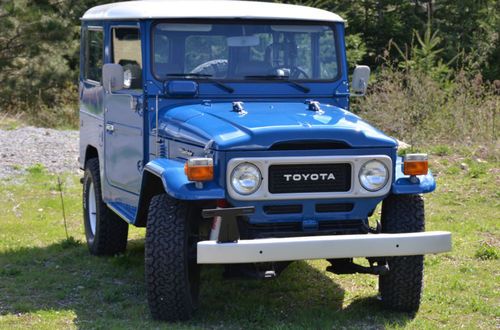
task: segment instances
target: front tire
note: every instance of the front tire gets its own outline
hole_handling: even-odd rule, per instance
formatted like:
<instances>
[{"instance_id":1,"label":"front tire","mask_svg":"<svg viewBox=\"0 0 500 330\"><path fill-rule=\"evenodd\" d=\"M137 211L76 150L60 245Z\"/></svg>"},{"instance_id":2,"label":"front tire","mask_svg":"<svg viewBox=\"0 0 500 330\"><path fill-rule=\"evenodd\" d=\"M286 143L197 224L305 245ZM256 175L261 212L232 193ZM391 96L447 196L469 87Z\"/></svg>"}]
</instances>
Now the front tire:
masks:
<instances>
[{"instance_id":1,"label":"front tire","mask_svg":"<svg viewBox=\"0 0 500 330\"><path fill-rule=\"evenodd\" d=\"M196 244L198 240L198 226L195 208L189 203L171 198L165 194L154 196L149 206L145 246L145 276L149 306L153 318L158 320L171 321L186 320L190 318L198 306L200 271L196 258Z\"/></svg>"},{"instance_id":2,"label":"front tire","mask_svg":"<svg viewBox=\"0 0 500 330\"><path fill-rule=\"evenodd\" d=\"M99 166L99 162L97 158L91 158L86 163L83 184L83 207L85 234L88 247L91 254L96 255L112 255L126 251L128 232L128 224L109 209L102 199L101 190L101 184Z\"/></svg>"},{"instance_id":3,"label":"front tire","mask_svg":"<svg viewBox=\"0 0 500 330\"><path fill-rule=\"evenodd\" d=\"M423 255L413 256L389 257L387 260L390 271L385 275L379 275L379 289L382 302L384 307L391 310L413 313L417 312L419 308L421 299L423 284L423 277L424 259ZM387 233L400 233L423 232L425 227L424 202L422 196L418 195L391 195L384 200L382 208L382 232Z\"/></svg>"}]
</instances>

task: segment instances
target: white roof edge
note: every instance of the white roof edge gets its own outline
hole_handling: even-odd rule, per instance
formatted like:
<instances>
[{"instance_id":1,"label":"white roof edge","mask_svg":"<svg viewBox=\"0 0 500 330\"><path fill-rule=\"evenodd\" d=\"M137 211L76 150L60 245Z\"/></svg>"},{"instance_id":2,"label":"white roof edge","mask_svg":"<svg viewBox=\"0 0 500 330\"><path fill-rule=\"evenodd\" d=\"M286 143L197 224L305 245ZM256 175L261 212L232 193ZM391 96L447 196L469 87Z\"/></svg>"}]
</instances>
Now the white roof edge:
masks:
<instances>
[{"instance_id":1,"label":"white roof edge","mask_svg":"<svg viewBox=\"0 0 500 330\"><path fill-rule=\"evenodd\" d=\"M310 7L295 5L262 2L246 1L208 0L196 0L190 1L170 0L166 1L150 0L134 1L120 2L97 6L90 9L83 15L82 20L118 20L159 19L163 18L167 19L184 18L234 18L267 19L285 20L289 19L300 20L325 21L334 22L345 22L341 17L328 11Z\"/></svg>"}]
</instances>

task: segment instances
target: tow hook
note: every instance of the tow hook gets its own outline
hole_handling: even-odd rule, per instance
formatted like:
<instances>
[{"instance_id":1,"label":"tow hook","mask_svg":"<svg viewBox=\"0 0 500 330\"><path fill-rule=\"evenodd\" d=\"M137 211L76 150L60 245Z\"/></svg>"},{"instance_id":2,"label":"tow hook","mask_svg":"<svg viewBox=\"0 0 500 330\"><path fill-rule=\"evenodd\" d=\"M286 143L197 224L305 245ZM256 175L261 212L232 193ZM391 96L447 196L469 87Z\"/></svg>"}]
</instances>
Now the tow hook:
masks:
<instances>
[{"instance_id":1,"label":"tow hook","mask_svg":"<svg viewBox=\"0 0 500 330\"><path fill-rule=\"evenodd\" d=\"M359 265L353 262L353 259L327 259L332 264L326 268L326 270L335 274L352 274L357 273L379 275L383 275L387 274L390 270L388 265L385 259L380 259L368 258L370 265L369 267Z\"/></svg>"}]
</instances>

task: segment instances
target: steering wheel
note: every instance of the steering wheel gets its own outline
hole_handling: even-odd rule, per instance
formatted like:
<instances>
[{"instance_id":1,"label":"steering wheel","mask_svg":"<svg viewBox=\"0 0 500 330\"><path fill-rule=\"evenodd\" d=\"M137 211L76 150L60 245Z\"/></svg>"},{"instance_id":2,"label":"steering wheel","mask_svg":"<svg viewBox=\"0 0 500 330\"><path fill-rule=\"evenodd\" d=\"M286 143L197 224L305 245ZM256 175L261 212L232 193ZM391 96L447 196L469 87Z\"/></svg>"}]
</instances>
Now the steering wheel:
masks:
<instances>
[{"instance_id":1,"label":"steering wheel","mask_svg":"<svg viewBox=\"0 0 500 330\"><path fill-rule=\"evenodd\" d=\"M197 74L206 74L211 75L214 77L225 77L227 73L228 65L228 61L225 59L215 59L203 63L192 69L190 73Z\"/></svg>"},{"instance_id":2,"label":"steering wheel","mask_svg":"<svg viewBox=\"0 0 500 330\"><path fill-rule=\"evenodd\" d=\"M308 79L310 78L306 71L298 66L295 66L290 69L290 75L289 77L293 79L297 79L303 76L303 78Z\"/></svg>"}]
</instances>

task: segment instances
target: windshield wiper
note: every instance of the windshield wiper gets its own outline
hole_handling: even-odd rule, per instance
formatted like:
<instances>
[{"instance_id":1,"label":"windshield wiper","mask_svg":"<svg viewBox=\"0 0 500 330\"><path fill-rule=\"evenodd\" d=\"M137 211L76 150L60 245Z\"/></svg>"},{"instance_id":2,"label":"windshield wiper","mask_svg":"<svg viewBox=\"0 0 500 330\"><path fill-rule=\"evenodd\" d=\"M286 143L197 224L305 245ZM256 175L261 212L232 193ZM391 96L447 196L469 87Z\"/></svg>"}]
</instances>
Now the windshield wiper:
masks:
<instances>
[{"instance_id":1,"label":"windshield wiper","mask_svg":"<svg viewBox=\"0 0 500 330\"><path fill-rule=\"evenodd\" d=\"M295 81L291 80L289 76L283 75L250 75L243 77L246 79L253 79L274 80L281 80L285 81L289 83L293 86L306 93L310 93L310 88L307 87Z\"/></svg>"},{"instance_id":2,"label":"windshield wiper","mask_svg":"<svg viewBox=\"0 0 500 330\"><path fill-rule=\"evenodd\" d=\"M234 89L231 87L216 80L212 78L211 79L212 75L208 74L192 73L169 73L164 76L169 77L176 77L191 78L189 77L196 78L201 78L213 83L219 87L230 93L234 93Z\"/></svg>"}]
</instances>

